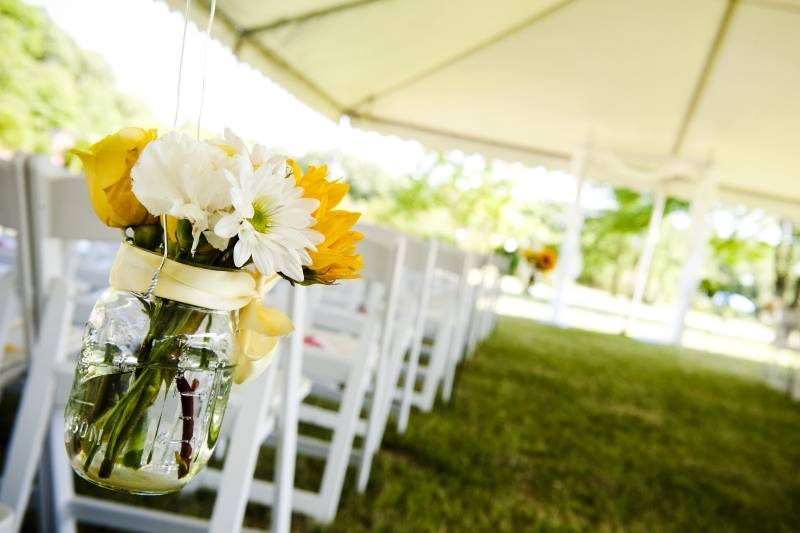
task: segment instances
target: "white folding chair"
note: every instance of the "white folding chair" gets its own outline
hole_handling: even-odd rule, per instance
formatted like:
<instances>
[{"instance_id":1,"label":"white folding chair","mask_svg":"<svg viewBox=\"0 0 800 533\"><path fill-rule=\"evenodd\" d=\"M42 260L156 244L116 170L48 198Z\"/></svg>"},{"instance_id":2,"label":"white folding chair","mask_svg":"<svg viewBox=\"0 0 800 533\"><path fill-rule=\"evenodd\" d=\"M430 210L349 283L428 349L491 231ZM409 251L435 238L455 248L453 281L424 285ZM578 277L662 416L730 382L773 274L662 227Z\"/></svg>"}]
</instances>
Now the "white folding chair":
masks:
<instances>
[{"instance_id":1,"label":"white folding chair","mask_svg":"<svg viewBox=\"0 0 800 533\"><path fill-rule=\"evenodd\" d=\"M301 422L331 431L330 441L301 434L297 442L298 453L324 460L324 467L318 491L295 488L292 500L294 510L323 522L330 522L335 517L348 465L352 463L367 476L378 437L378 424L382 418L383 395L387 393L388 357L399 290L399 283L406 240L399 236L389 239L379 239L366 235L358 249L364 258L362 280L341 282L341 286L335 289L324 287L320 291L347 292L349 287L363 298L352 299L338 293L334 299L347 304L342 308L319 305L314 310L313 322L315 326L308 336L322 343L318 346L310 344L305 345L303 371L313 384L311 397L333 403L336 407L307 402L300 406L299 417ZM260 480L254 480L249 500L260 503L268 501L272 493L271 484ZM355 436L364 437L361 450L353 451ZM366 406L368 416L362 420L361 413ZM369 390L372 396L368 406L365 400Z\"/></svg>"},{"instance_id":2,"label":"white folding chair","mask_svg":"<svg viewBox=\"0 0 800 533\"><path fill-rule=\"evenodd\" d=\"M497 309L498 300L502 290L502 281L504 274L508 272L510 263L510 258L498 255L494 255L492 261L495 268L495 277L492 281L489 296L489 310L484 328L483 337L487 337L495 328L498 314Z\"/></svg>"},{"instance_id":3,"label":"white folding chair","mask_svg":"<svg viewBox=\"0 0 800 533\"><path fill-rule=\"evenodd\" d=\"M435 254L433 274L424 315L416 317L423 319L422 337L415 375L410 404L424 412L429 412L433 407L437 393L444 381L450 353L456 351L453 347L457 333L457 324L464 310L458 309L463 299L460 295L466 285L462 281L468 273L467 254L447 246L438 245Z\"/></svg>"},{"instance_id":4,"label":"white folding chair","mask_svg":"<svg viewBox=\"0 0 800 533\"><path fill-rule=\"evenodd\" d=\"M473 270L471 282L472 286L473 300L471 307L471 315L469 329L466 356L471 357L474 353L478 344L485 338L484 333L484 324L490 308L489 298L492 286L496 277L495 267L490 255L485 255L477 258L477 268Z\"/></svg>"},{"instance_id":5,"label":"white folding chair","mask_svg":"<svg viewBox=\"0 0 800 533\"><path fill-rule=\"evenodd\" d=\"M420 356L425 332L425 327L434 279L436 262L439 245L437 241L433 240L424 241L417 239L409 239L406 256L406 262L407 272L416 274L418 286L410 299L414 308L414 319L410 349L408 355L408 361L404 368L402 388L397 391L395 396L399 402L399 411L397 419L397 428L400 433L404 433L408 425L411 408L416 392Z\"/></svg>"},{"instance_id":6,"label":"white folding chair","mask_svg":"<svg viewBox=\"0 0 800 533\"><path fill-rule=\"evenodd\" d=\"M469 281L474 259L472 254L458 250L451 249L444 253L442 265L451 274L458 273L458 284L455 295L454 321L452 328L452 336L449 343L442 385L442 397L444 401L449 401L452 395L456 369L463 356L465 351L470 318L472 310L473 294Z\"/></svg>"},{"instance_id":7,"label":"white folding chair","mask_svg":"<svg viewBox=\"0 0 800 533\"><path fill-rule=\"evenodd\" d=\"M239 409L232 424L232 437L224 467L218 479L219 489L210 521L75 494L72 471L63 444L63 408L72 381L74 363L69 361L67 348L73 304L71 296L74 284L69 277L56 275L51 278L44 303L39 335L33 350L31 371L24 391L7 458L5 475L0 488L0 501L15 512L15 528L19 527L27 502L40 457L47 459L52 471L52 500L55 531L74 532L78 521L102 525L122 530L153 532L240 531L257 455L266 429L274 428L276 419L281 428L276 473L276 485L269 503L274 503L272 530L282 532L289 530L294 464L297 401L276 401L272 394L277 364L272 365L264 374L236 390L233 402L246 407ZM47 239L72 240L78 238L103 239L116 234L107 230L93 217L82 178L62 175L54 177L52 168L40 162L31 166L30 180L37 183L29 189L39 212L36 221L39 236L35 242L42 243ZM296 325L296 332L289 342L284 342L280 357L284 360L283 399L296 394L300 373L305 290L298 289L293 293L291 313ZM58 197L60 202L49 202L51 197ZM44 447L49 429L49 447Z\"/></svg>"}]
</instances>

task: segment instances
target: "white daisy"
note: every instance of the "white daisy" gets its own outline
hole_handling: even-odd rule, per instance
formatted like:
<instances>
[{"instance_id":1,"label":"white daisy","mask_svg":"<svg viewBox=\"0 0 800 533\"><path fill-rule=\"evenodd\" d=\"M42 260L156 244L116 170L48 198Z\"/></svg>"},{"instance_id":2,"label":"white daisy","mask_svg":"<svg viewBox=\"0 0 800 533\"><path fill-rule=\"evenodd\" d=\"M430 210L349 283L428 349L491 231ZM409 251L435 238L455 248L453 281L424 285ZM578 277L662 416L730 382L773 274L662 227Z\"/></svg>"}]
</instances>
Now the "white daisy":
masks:
<instances>
[{"instance_id":1,"label":"white daisy","mask_svg":"<svg viewBox=\"0 0 800 533\"><path fill-rule=\"evenodd\" d=\"M229 147L237 154L245 155L250 158L254 168L257 168L268 161L271 157L268 150L264 145L256 144L253 146L252 150L247 147L242 138L235 134L231 129L226 127L224 131L224 141L218 142L218 144Z\"/></svg>"},{"instance_id":2,"label":"white daisy","mask_svg":"<svg viewBox=\"0 0 800 533\"><path fill-rule=\"evenodd\" d=\"M247 157L237 159L238 167L234 173L225 169L225 174L230 184L230 200L235 211L222 217L213 228L218 237L226 238L239 237L234 249L234 262L237 267L242 267L252 258L258 270L263 274L281 273L296 281L303 281L303 266L312 263L307 250L316 250L316 245L324 241L324 235L309 228L316 222L311 215L320 204L317 199L302 198L303 190L295 185L294 180L287 178L285 158L276 157L268 159L255 170Z\"/></svg>"},{"instance_id":3,"label":"white daisy","mask_svg":"<svg viewBox=\"0 0 800 533\"><path fill-rule=\"evenodd\" d=\"M193 230L193 252L199 241L200 235L211 227L214 212L230 207L230 186L225 176L224 170L235 167L237 158L247 160L244 156L229 157L220 147L196 140L186 135L173 132L148 144L142 152L131 172L133 193L151 214L158 216L165 214L191 221ZM222 245L221 240L212 244Z\"/></svg>"}]
</instances>

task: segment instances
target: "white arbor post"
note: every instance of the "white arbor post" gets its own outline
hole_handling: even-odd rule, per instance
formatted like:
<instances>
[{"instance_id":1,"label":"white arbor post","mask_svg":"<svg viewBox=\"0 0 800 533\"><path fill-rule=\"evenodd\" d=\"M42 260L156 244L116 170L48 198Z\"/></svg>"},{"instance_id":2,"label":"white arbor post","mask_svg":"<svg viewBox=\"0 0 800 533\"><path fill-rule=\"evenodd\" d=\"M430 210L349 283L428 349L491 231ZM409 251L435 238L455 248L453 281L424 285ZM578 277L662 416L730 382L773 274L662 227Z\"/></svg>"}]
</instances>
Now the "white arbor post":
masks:
<instances>
[{"instance_id":1,"label":"white arbor post","mask_svg":"<svg viewBox=\"0 0 800 533\"><path fill-rule=\"evenodd\" d=\"M666 204L666 193L660 185L656 190L654 203L643 248L636 269L634 290L627 312L623 329L623 333L627 333L632 318L643 301L649 277L650 268L655 250L660 237L660 231Z\"/></svg>"},{"instance_id":2,"label":"white arbor post","mask_svg":"<svg viewBox=\"0 0 800 533\"><path fill-rule=\"evenodd\" d=\"M555 292L552 304L552 323L563 326L568 325L565 316L568 292L581 270L581 262L580 237L583 224L583 214L581 208L581 199L585 182L584 178L588 146L584 145L576 149L573 155L571 163L571 173L574 177L576 182L576 189L574 201L568 213L567 226L559 253Z\"/></svg>"},{"instance_id":3,"label":"white arbor post","mask_svg":"<svg viewBox=\"0 0 800 533\"><path fill-rule=\"evenodd\" d=\"M711 228L711 213L716 196L716 185L713 179L707 175L698 185L695 191L690 208L689 244L687 256L680 275L678 287L678 296L672 319L670 323L668 342L675 344L680 344L683 336L686 316L696 293L707 249L707 243Z\"/></svg>"}]
</instances>

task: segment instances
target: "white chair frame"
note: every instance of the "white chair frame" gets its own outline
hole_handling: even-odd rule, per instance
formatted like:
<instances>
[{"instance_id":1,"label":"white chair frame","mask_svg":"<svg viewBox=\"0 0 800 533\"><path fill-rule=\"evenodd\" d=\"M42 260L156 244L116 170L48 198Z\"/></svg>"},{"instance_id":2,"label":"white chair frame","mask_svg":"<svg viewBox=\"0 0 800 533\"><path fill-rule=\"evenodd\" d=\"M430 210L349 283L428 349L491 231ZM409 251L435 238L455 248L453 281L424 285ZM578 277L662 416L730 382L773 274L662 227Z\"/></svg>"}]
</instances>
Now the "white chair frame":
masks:
<instances>
[{"instance_id":1,"label":"white chair frame","mask_svg":"<svg viewBox=\"0 0 800 533\"><path fill-rule=\"evenodd\" d=\"M379 239L367 235L359 245L359 250L365 258L362 279L372 283L380 283L386 290L384 304L377 314L373 308L366 315L356 320L352 314L345 315L353 320L334 318L332 324L336 328L349 328L358 335L358 342L353 354L335 361L306 348L304 356L304 373L314 382L314 393L338 400L338 410L334 411L306 403L300 404L299 421L332 430L330 442L300 435L297 442L298 453L324 459L325 464L319 489L315 491L294 488L292 500L293 510L327 524L335 518L348 467L351 463L358 468L359 488L366 485L373 456L377 449L383 417L381 410L388 387L387 382L390 349L405 247L405 238ZM264 503L272 497L271 483L255 479L250 492L250 501ZM360 418L369 387L373 392L366 420ZM376 369L370 369L368 363L369 353L378 349ZM359 435L364 437L362 450L353 450L354 438ZM342 387L339 393L332 391L325 383L337 383ZM316 316L314 321L318 322L324 317Z\"/></svg>"}]
</instances>

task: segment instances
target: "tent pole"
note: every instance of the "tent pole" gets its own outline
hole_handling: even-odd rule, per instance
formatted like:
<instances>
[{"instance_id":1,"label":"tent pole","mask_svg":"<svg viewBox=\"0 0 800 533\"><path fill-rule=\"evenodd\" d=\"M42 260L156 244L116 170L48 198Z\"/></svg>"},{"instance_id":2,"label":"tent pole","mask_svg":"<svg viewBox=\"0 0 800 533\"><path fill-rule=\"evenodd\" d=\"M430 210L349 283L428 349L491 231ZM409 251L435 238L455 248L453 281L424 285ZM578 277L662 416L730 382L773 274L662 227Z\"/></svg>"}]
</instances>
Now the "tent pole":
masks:
<instances>
[{"instance_id":1,"label":"tent pole","mask_svg":"<svg viewBox=\"0 0 800 533\"><path fill-rule=\"evenodd\" d=\"M574 151L571 161L571 174L575 177L576 189L574 201L569 210L565 232L559 253L555 292L552 303L552 315L551 322L556 325L563 326L567 325L565 314L567 303L567 295L571 286L581 271L582 260L581 256L580 239L583 222L583 216L581 208L581 198L585 183L585 170L589 147L588 145L580 146Z\"/></svg>"},{"instance_id":2,"label":"tent pole","mask_svg":"<svg viewBox=\"0 0 800 533\"><path fill-rule=\"evenodd\" d=\"M668 341L673 344L680 344L684 333L686 316L696 294L706 254L708 241L711 231L711 214L716 195L716 183L707 175L697 186L690 208L689 244L688 251L679 279L678 296L670 324Z\"/></svg>"},{"instance_id":3,"label":"tent pole","mask_svg":"<svg viewBox=\"0 0 800 533\"><path fill-rule=\"evenodd\" d=\"M660 237L660 230L666 203L666 195L663 186L658 186L655 193L654 203L642 252L636 267L635 282L633 294L626 315L622 333L627 334L629 330L631 320L643 301L649 278L650 268L655 250Z\"/></svg>"}]
</instances>

